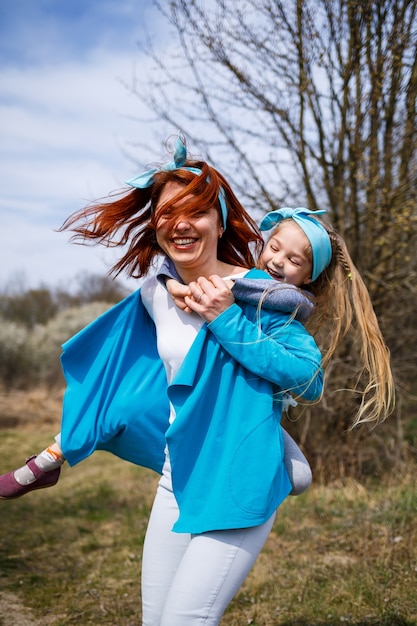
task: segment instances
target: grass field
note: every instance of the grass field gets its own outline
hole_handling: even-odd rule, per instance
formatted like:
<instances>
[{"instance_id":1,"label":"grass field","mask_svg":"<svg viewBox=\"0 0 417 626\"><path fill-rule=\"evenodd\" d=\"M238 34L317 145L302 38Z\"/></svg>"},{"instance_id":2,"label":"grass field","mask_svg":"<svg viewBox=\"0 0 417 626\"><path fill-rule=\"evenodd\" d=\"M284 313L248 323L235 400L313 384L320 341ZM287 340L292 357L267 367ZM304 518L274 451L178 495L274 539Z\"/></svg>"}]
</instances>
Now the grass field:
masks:
<instances>
[{"instance_id":1,"label":"grass field","mask_svg":"<svg viewBox=\"0 0 417 626\"><path fill-rule=\"evenodd\" d=\"M349 480L326 486L315 485L303 496L289 498L280 509L272 532L252 572L225 615L222 624L229 626L329 626L344 624L355 626L417 626L417 512L416 467L409 466L401 473L365 485ZM57 487L32 493L22 499L0 502L0 626L86 625L140 626L140 580L141 548L157 478L154 474L121 461L105 453L97 453L74 469L65 465ZM8 412L0 402L3 418L0 422L0 474L16 465L16 454L22 459L45 446L59 427L52 409L43 420L17 418L17 408ZM33 401L26 414L35 412Z\"/></svg>"}]
</instances>

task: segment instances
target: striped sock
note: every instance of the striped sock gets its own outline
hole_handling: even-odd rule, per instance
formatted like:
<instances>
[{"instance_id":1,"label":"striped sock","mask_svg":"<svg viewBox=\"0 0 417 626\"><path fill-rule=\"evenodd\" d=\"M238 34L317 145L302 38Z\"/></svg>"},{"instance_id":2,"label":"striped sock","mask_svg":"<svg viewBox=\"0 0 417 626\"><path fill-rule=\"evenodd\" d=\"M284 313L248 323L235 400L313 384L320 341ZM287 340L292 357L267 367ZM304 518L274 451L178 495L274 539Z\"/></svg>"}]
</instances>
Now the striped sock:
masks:
<instances>
[{"instance_id":1,"label":"striped sock","mask_svg":"<svg viewBox=\"0 0 417 626\"><path fill-rule=\"evenodd\" d=\"M60 466L65 460L63 456L58 454L57 452L48 447L37 456L35 460L36 465L45 471L49 471L54 469Z\"/></svg>"},{"instance_id":2,"label":"striped sock","mask_svg":"<svg viewBox=\"0 0 417 626\"><path fill-rule=\"evenodd\" d=\"M35 464L46 472L57 468L64 463L65 459L64 457L60 455L49 447L41 452L35 459ZM25 465L14 472L14 477L17 482L23 485L28 485L35 481L36 479L33 473L27 465Z\"/></svg>"}]
</instances>

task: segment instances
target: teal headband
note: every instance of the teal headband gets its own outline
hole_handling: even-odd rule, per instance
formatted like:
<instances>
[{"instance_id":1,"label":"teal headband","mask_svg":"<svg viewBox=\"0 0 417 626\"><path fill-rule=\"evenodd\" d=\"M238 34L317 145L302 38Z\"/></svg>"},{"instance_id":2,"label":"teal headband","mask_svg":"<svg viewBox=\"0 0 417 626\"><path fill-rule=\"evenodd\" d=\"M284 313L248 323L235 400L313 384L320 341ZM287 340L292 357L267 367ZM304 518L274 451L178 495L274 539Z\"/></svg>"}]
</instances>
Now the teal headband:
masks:
<instances>
[{"instance_id":1,"label":"teal headband","mask_svg":"<svg viewBox=\"0 0 417 626\"><path fill-rule=\"evenodd\" d=\"M152 168L125 182L129 185L135 188L144 189L153 185L155 181L154 177L156 173L164 171L173 171L177 169L185 169L197 175L201 175L202 171L201 169L192 167L186 167L187 154L185 140L180 133L178 136L174 153L173 161L169 162L158 168ZM223 228L226 229L226 226L228 211L224 189L220 187L218 196L222 217Z\"/></svg>"},{"instance_id":2,"label":"teal headband","mask_svg":"<svg viewBox=\"0 0 417 626\"><path fill-rule=\"evenodd\" d=\"M318 221L311 217L312 213L316 216L327 212L324 210L312 211L303 207L291 208L285 207L278 210L273 211L267 214L262 220L259 227L261 231L269 230L277 225L283 220L292 218L303 231L307 237L310 243L312 252L312 282L314 282L323 271L330 263L332 256L332 250L329 236L325 228Z\"/></svg>"}]
</instances>

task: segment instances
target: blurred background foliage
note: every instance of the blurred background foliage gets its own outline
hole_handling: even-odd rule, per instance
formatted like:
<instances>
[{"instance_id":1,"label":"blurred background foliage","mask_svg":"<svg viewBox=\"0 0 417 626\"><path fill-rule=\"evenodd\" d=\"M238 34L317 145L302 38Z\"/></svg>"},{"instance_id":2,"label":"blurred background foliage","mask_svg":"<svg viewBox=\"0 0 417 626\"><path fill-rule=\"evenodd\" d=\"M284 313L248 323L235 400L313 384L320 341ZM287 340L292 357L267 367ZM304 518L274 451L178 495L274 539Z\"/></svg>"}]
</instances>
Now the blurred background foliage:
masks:
<instances>
[{"instance_id":1,"label":"blurred background foliage","mask_svg":"<svg viewBox=\"0 0 417 626\"><path fill-rule=\"evenodd\" d=\"M60 366L61 345L68 339L109 308L127 295L126 289L108 277L85 273L77 276L75 289L67 292L62 287L51 290L46 287L25 290L21 285L10 286L0 294L0 383L4 389L29 389L39 385L62 386L64 382Z\"/></svg>"}]
</instances>

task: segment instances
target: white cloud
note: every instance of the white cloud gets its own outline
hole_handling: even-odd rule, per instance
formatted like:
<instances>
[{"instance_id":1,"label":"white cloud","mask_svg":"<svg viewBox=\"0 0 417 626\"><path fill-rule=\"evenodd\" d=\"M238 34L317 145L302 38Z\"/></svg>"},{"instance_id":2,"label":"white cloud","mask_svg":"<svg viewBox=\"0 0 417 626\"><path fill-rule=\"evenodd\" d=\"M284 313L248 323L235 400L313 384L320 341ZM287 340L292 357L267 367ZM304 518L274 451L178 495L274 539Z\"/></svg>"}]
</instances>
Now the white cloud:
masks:
<instances>
[{"instance_id":1,"label":"white cloud","mask_svg":"<svg viewBox=\"0 0 417 626\"><path fill-rule=\"evenodd\" d=\"M40 283L55 285L86 269L103 274L114 260L114 252L67 244L68 234L54 232L68 215L91 200L118 188L135 173L134 165L123 154L123 149L134 140L146 142L153 132L147 124L134 123L133 118L148 118L150 113L142 109L139 101L124 88L119 79L129 81L132 67L139 54L135 44L134 29L129 33L120 32L120 38L130 37L130 45L123 39L121 49L97 46L73 58L63 57L64 42L54 57L53 48L61 38L49 39L46 46L43 36L49 33L50 25L46 24L46 32L36 31L36 38L25 31L22 44L45 47L38 56L42 61L36 64L3 63L0 102L0 210L2 225L1 236L0 290L13 276L23 273L29 286L37 287ZM135 2L122 2L126 13L131 15ZM106 32L99 39L106 42Z\"/></svg>"}]
</instances>

